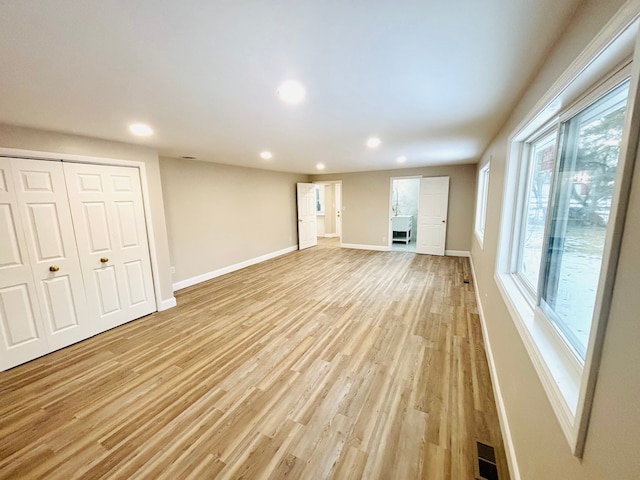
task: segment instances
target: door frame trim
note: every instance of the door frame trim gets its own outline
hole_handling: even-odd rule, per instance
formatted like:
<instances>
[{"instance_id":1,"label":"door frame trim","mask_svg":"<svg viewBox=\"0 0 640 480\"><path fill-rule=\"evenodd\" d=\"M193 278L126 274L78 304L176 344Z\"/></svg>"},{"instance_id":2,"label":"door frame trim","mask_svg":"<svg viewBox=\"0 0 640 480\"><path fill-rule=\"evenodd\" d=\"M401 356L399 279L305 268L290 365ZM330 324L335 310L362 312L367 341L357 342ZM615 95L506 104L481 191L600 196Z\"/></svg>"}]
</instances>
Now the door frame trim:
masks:
<instances>
[{"instance_id":1,"label":"door frame trim","mask_svg":"<svg viewBox=\"0 0 640 480\"><path fill-rule=\"evenodd\" d=\"M161 296L159 263L157 258L155 237L150 205L150 200L146 170L146 166L143 161L116 159L111 158L59 153L0 147L0 156L5 157L31 159L31 160L62 161L77 163L132 167L137 168L140 176L146 227L151 265L156 311L160 311L175 305L175 297L165 300Z\"/></svg>"}]
</instances>

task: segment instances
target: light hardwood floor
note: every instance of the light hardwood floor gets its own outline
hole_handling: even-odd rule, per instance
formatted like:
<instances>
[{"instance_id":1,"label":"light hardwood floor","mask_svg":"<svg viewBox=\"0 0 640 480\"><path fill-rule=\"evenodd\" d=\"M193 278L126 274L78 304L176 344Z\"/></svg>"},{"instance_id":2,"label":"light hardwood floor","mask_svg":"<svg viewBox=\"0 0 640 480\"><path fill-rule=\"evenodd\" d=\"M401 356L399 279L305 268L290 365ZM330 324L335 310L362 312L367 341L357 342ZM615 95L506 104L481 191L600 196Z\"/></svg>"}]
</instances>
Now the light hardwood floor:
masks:
<instances>
[{"instance_id":1,"label":"light hardwood floor","mask_svg":"<svg viewBox=\"0 0 640 480\"><path fill-rule=\"evenodd\" d=\"M316 248L295 252L181 291L177 293L178 307L133 322L0 374L0 478L128 478L205 479L209 478L394 479L473 480L476 466L476 440L495 446L501 480L509 479L472 285L462 282L471 276L468 259L425 256L401 252L375 252L337 248L336 240L325 240Z\"/></svg>"}]
</instances>

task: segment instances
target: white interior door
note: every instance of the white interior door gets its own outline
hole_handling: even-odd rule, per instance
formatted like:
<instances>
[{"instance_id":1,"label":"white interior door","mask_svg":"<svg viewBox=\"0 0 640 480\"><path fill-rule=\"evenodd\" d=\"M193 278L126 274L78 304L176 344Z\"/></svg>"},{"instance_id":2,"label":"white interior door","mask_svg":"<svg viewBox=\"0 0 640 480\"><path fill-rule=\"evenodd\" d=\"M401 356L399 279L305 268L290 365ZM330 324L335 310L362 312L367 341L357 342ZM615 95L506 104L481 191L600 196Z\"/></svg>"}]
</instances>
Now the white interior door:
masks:
<instances>
[{"instance_id":1,"label":"white interior door","mask_svg":"<svg viewBox=\"0 0 640 480\"><path fill-rule=\"evenodd\" d=\"M342 236L342 207L341 188L341 184L336 182L335 187L335 202L336 224L336 233L339 238L343 237Z\"/></svg>"},{"instance_id":2,"label":"white interior door","mask_svg":"<svg viewBox=\"0 0 640 480\"><path fill-rule=\"evenodd\" d=\"M91 336L92 322L89 315L83 280L68 202L65 181L61 162L19 159L11 159L11 164L18 205L21 213L23 227L38 299L49 350L53 351Z\"/></svg>"},{"instance_id":3,"label":"white interior door","mask_svg":"<svg viewBox=\"0 0 640 480\"><path fill-rule=\"evenodd\" d=\"M87 296L97 318L97 331L103 331L148 314L156 310L140 179L138 169L134 168L70 163L65 163L64 167L71 210L77 238L81 264L87 286Z\"/></svg>"},{"instance_id":4,"label":"white interior door","mask_svg":"<svg viewBox=\"0 0 640 480\"><path fill-rule=\"evenodd\" d=\"M33 277L12 177L10 159L0 157L0 371L7 369L37 357L48 351L48 346L39 308L35 284Z\"/></svg>"},{"instance_id":5,"label":"white interior door","mask_svg":"<svg viewBox=\"0 0 640 480\"><path fill-rule=\"evenodd\" d=\"M439 255L442 256L445 252L446 229L448 206L449 177L429 177L420 179L420 191L417 232L416 247L416 253L423 254Z\"/></svg>"},{"instance_id":6,"label":"white interior door","mask_svg":"<svg viewBox=\"0 0 640 480\"><path fill-rule=\"evenodd\" d=\"M297 183L297 190L298 226L298 237L300 250L317 245L317 228L315 202L315 185L311 183Z\"/></svg>"}]
</instances>

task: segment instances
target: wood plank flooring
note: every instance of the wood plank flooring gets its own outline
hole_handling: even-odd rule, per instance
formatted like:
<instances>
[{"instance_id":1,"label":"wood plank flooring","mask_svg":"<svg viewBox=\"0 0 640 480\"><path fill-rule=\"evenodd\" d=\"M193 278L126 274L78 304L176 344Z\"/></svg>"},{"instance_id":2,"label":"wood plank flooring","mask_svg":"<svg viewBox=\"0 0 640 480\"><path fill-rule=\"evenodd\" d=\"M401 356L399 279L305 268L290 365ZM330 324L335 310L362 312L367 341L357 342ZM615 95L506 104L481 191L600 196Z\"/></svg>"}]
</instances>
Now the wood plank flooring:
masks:
<instances>
[{"instance_id":1,"label":"wood plank flooring","mask_svg":"<svg viewBox=\"0 0 640 480\"><path fill-rule=\"evenodd\" d=\"M0 374L0 478L278 479L473 479L476 474L476 440L495 446L500 480L509 479L473 291L467 258L424 256L401 252L376 252L340 249L335 241L324 241L316 248L295 252L178 292L178 307L141 319Z\"/></svg>"}]
</instances>

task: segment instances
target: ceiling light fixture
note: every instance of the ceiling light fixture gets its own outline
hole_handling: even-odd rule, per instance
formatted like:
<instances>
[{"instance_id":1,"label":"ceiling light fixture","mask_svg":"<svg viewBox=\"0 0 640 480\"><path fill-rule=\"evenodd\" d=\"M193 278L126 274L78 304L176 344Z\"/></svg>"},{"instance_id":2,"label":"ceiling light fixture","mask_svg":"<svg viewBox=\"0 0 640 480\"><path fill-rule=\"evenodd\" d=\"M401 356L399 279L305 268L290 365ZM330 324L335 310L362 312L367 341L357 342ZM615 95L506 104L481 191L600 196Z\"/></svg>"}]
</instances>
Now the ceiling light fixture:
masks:
<instances>
[{"instance_id":1,"label":"ceiling light fixture","mask_svg":"<svg viewBox=\"0 0 640 480\"><path fill-rule=\"evenodd\" d=\"M260 157L265 160L270 160L273 156L271 152L267 151L264 151L260 153Z\"/></svg>"},{"instance_id":2,"label":"ceiling light fixture","mask_svg":"<svg viewBox=\"0 0 640 480\"><path fill-rule=\"evenodd\" d=\"M407 157L403 155L396 157L396 161L399 163L405 163L407 159Z\"/></svg>"},{"instance_id":3,"label":"ceiling light fixture","mask_svg":"<svg viewBox=\"0 0 640 480\"><path fill-rule=\"evenodd\" d=\"M380 138L373 136L368 138L366 143L367 147L372 149L376 148L380 146L381 142Z\"/></svg>"},{"instance_id":4,"label":"ceiling light fixture","mask_svg":"<svg viewBox=\"0 0 640 480\"><path fill-rule=\"evenodd\" d=\"M131 133L137 136L150 136L154 133L152 129L149 125L140 123L135 123L137 124L133 124L129 125L129 129Z\"/></svg>"},{"instance_id":5,"label":"ceiling light fixture","mask_svg":"<svg viewBox=\"0 0 640 480\"><path fill-rule=\"evenodd\" d=\"M319 170L323 170L325 169L325 165L322 163L318 163L316 166L317 169Z\"/></svg>"},{"instance_id":6,"label":"ceiling light fixture","mask_svg":"<svg viewBox=\"0 0 640 480\"><path fill-rule=\"evenodd\" d=\"M292 104L297 104L301 102L305 98L306 94L306 90L302 84L298 82L293 80L289 80L281 84L277 89L277 93L281 100L287 103Z\"/></svg>"}]
</instances>

